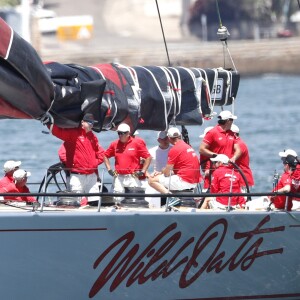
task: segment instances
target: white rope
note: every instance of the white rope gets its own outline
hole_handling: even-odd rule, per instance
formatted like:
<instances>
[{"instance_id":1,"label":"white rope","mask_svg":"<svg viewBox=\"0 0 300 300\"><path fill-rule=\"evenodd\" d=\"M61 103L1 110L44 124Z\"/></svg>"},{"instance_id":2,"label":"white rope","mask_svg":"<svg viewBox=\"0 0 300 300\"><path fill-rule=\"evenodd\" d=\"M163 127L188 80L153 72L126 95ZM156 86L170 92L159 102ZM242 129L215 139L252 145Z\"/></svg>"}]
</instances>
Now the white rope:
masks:
<instances>
[{"instance_id":1,"label":"white rope","mask_svg":"<svg viewBox=\"0 0 300 300\"><path fill-rule=\"evenodd\" d=\"M196 68L190 68L192 69L196 72L198 73L199 77L195 79L197 80L196 83L197 83L196 94L200 102L200 111L203 116L202 108L201 110L201 105L202 97L201 99L202 91L202 85L206 83L202 76L201 71ZM210 101L209 102L209 108L211 108Z\"/></svg>"},{"instance_id":2,"label":"white rope","mask_svg":"<svg viewBox=\"0 0 300 300\"><path fill-rule=\"evenodd\" d=\"M174 90L171 88L172 82L169 72L167 72L166 68L161 66L158 67L164 72L164 73L166 77L168 83L167 88L168 92L166 93L169 94L171 97L171 101L169 109L167 112L167 115L169 115L171 111L173 105L174 108L174 104L176 108L176 104Z\"/></svg>"},{"instance_id":3,"label":"white rope","mask_svg":"<svg viewBox=\"0 0 300 300\"><path fill-rule=\"evenodd\" d=\"M169 73L172 74L172 76L174 79L175 86L177 90L176 91L177 99L178 101L175 106L174 108L173 125L174 123L176 127L176 116L180 113L181 109L182 97L182 93L181 80L179 71L175 68L173 67L169 67L167 68ZM168 69L170 69L174 70L177 75L178 80L178 84L176 84L176 81L173 75L170 70Z\"/></svg>"},{"instance_id":4,"label":"white rope","mask_svg":"<svg viewBox=\"0 0 300 300\"><path fill-rule=\"evenodd\" d=\"M161 68L166 72L167 72L169 80L169 84L171 91L173 102L173 121L175 122L176 117L180 112L180 110L177 110L177 107L179 107L179 97L176 80L175 79L172 73L168 68L168 67L161 66L160 68ZM172 107L172 105L170 108L170 112Z\"/></svg>"},{"instance_id":5,"label":"white rope","mask_svg":"<svg viewBox=\"0 0 300 300\"><path fill-rule=\"evenodd\" d=\"M168 127L168 121L167 119L168 115L166 114L167 110L166 105L166 100L164 95L155 77L153 73L145 67L141 66L137 66L147 71L152 77L157 87L159 92L163 98L164 100L164 115L165 125L165 129L169 128Z\"/></svg>"},{"instance_id":6,"label":"white rope","mask_svg":"<svg viewBox=\"0 0 300 300\"><path fill-rule=\"evenodd\" d=\"M235 65L232 57L228 47L226 43L226 48L228 52L231 62L234 68L234 71L237 71L237 69Z\"/></svg>"},{"instance_id":7,"label":"white rope","mask_svg":"<svg viewBox=\"0 0 300 300\"><path fill-rule=\"evenodd\" d=\"M132 80L134 84L132 85L130 85L136 99L139 104L140 106L141 104L141 89L139 85L138 77L135 70L131 67L127 67L123 65L119 64L115 64L121 69L125 69Z\"/></svg>"}]
</instances>

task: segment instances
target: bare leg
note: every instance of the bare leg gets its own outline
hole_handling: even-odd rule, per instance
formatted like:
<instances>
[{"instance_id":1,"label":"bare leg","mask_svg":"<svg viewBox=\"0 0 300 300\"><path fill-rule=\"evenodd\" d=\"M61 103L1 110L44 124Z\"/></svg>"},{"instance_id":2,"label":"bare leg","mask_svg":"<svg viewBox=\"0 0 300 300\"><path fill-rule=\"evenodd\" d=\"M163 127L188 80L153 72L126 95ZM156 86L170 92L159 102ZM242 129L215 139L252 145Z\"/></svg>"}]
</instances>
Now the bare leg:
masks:
<instances>
[{"instance_id":1,"label":"bare leg","mask_svg":"<svg viewBox=\"0 0 300 300\"><path fill-rule=\"evenodd\" d=\"M210 209L209 205L210 199L211 198L205 198L205 199L200 209Z\"/></svg>"},{"instance_id":2,"label":"bare leg","mask_svg":"<svg viewBox=\"0 0 300 300\"><path fill-rule=\"evenodd\" d=\"M158 176L150 177L149 178L148 182L150 186L159 192L163 194L165 194L169 193L168 189L165 187L160 183L159 182L159 176L161 175L156 175Z\"/></svg>"}]
</instances>

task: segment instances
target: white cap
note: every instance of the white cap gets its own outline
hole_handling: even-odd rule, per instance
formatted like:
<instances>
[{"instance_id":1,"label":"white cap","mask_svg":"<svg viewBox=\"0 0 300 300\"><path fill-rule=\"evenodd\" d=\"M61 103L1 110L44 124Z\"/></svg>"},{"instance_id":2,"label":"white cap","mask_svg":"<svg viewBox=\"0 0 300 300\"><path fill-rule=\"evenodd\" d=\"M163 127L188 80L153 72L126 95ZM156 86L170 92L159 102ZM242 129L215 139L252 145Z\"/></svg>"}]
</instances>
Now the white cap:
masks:
<instances>
[{"instance_id":1,"label":"white cap","mask_svg":"<svg viewBox=\"0 0 300 300\"><path fill-rule=\"evenodd\" d=\"M18 181L24 179L22 178L26 178L32 175L31 174L31 173L26 171L22 169L19 169L15 171L13 175L13 178Z\"/></svg>"},{"instance_id":2,"label":"white cap","mask_svg":"<svg viewBox=\"0 0 300 300\"><path fill-rule=\"evenodd\" d=\"M178 128L174 127L170 128L169 128L167 132L167 136L171 138L174 138L181 137L181 134Z\"/></svg>"},{"instance_id":3,"label":"white cap","mask_svg":"<svg viewBox=\"0 0 300 300\"><path fill-rule=\"evenodd\" d=\"M122 123L118 126L117 131L120 132L130 132L130 128L128 124L124 123Z\"/></svg>"},{"instance_id":4,"label":"white cap","mask_svg":"<svg viewBox=\"0 0 300 300\"><path fill-rule=\"evenodd\" d=\"M297 153L293 150L292 149L288 149L286 150L282 151L284 152L279 152L279 156L282 157L287 157L289 155L296 157L297 157Z\"/></svg>"},{"instance_id":5,"label":"white cap","mask_svg":"<svg viewBox=\"0 0 300 300\"><path fill-rule=\"evenodd\" d=\"M220 162L225 163L223 164L228 164L229 160L228 156L227 156L224 154L218 154L216 157L212 158L210 158L211 161Z\"/></svg>"},{"instance_id":6,"label":"white cap","mask_svg":"<svg viewBox=\"0 0 300 300\"><path fill-rule=\"evenodd\" d=\"M235 133L239 133L239 131L240 131L238 126L234 124L232 124L230 130L231 128L231 131Z\"/></svg>"},{"instance_id":7,"label":"white cap","mask_svg":"<svg viewBox=\"0 0 300 300\"><path fill-rule=\"evenodd\" d=\"M167 132L165 131L160 131L159 133L158 131L157 138L160 139L165 139L167 136Z\"/></svg>"},{"instance_id":8,"label":"white cap","mask_svg":"<svg viewBox=\"0 0 300 300\"><path fill-rule=\"evenodd\" d=\"M200 135L199 138L203 138L206 134L206 133L212 129L213 128L215 127L211 126L208 126L210 127L206 127L204 130L203 134Z\"/></svg>"},{"instance_id":9,"label":"white cap","mask_svg":"<svg viewBox=\"0 0 300 300\"><path fill-rule=\"evenodd\" d=\"M6 161L4 165L4 172L7 173L14 170L21 165L21 161L17 161L9 160L10 161Z\"/></svg>"},{"instance_id":10,"label":"white cap","mask_svg":"<svg viewBox=\"0 0 300 300\"><path fill-rule=\"evenodd\" d=\"M233 115L230 111L226 110L221 112L220 113L218 117L219 119L224 120L233 119L237 119L237 116Z\"/></svg>"}]
</instances>

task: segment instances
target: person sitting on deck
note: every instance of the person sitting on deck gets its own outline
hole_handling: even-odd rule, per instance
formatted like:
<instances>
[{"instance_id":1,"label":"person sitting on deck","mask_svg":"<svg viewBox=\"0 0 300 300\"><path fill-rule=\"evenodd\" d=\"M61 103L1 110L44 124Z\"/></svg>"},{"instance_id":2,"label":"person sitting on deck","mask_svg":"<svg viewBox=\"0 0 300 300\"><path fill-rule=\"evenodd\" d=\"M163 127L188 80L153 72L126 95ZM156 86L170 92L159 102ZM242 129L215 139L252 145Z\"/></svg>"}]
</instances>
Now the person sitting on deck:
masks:
<instances>
[{"instance_id":1,"label":"person sitting on deck","mask_svg":"<svg viewBox=\"0 0 300 300\"><path fill-rule=\"evenodd\" d=\"M166 166L169 152L172 147L172 146L167 135L167 131L159 131L157 134L157 140L158 144L155 146L149 149L149 152L152 158L151 163L149 168L150 170L150 176L154 176L154 172L159 172ZM166 201L166 197L150 197L145 200L148 200L151 204L151 202L155 203L159 203L159 206L164 205L165 205ZM153 188L148 184L146 190L146 194L154 194L159 192Z\"/></svg>"},{"instance_id":2,"label":"person sitting on deck","mask_svg":"<svg viewBox=\"0 0 300 300\"><path fill-rule=\"evenodd\" d=\"M279 152L279 156L281 157L284 167L284 172L281 176L277 184L273 189L272 192L299 193L300 191L300 167L299 162L297 158L297 154L293 149L288 149L282 152ZM270 197L271 203L278 209L283 209L286 207L289 212L293 208L293 204L292 200L299 200L299 198L291 196L288 197L284 195L278 195Z\"/></svg>"},{"instance_id":3,"label":"person sitting on deck","mask_svg":"<svg viewBox=\"0 0 300 300\"><path fill-rule=\"evenodd\" d=\"M14 182L13 175L14 172L18 169L19 169L20 165L21 165L21 161L8 160L10 161L6 161L4 165L4 173L5 173L4 177L0 179L0 187L3 187L13 182Z\"/></svg>"},{"instance_id":4,"label":"person sitting on deck","mask_svg":"<svg viewBox=\"0 0 300 300\"><path fill-rule=\"evenodd\" d=\"M168 156L167 164L162 170L154 172L153 176L149 177L149 185L161 193L166 194L173 190L176 191L189 190L194 189L201 180L199 159L193 148L182 140L180 131L175 127L173 127L168 129L167 135L170 142L173 146L169 151Z\"/></svg>"},{"instance_id":5,"label":"person sitting on deck","mask_svg":"<svg viewBox=\"0 0 300 300\"><path fill-rule=\"evenodd\" d=\"M14 181L0 188L0 193L30 193L30 191L26 184L27 182L27 178L32 174L22 169L17 169L13 174L13 179ZM4 202L11 201L23 201L27 203L27 204L31 204L35 202L37 202L36 198L31 196L4 196Z\"/></svg>"},{"instance_id":6,"label":"person sitting on deck","mask_svg":"<svg viewBox=\"0 0 300 300\"><path fill-rule=\"evenodd\" d=\"M240 174L235 170L234 170L233 166L229 165L229 157L223 154L219 154L214 158L209 159L214 163L216 168L213 173L210 191L212 193L240 193L242 192L241 188L243 183L243 180ZM206 209L210 208L213 209L225 209L229 206L233 208L244 208L246 203L245 197L241 196L234 196L230 197L226 196L220 196L214 197L206 198L201 208Z\"/></svg>"},{"instance_id":7,"label":"person sitting on deck","mask_svg":"<svg viewBox=\"0 0 300 300\"><path fill-rule=\"evenodd\" d=\"M155 146L149 149L149 153L150 153L152 158L151 163L149 169L154 172L156 171L160 172L166 165L169 151L172 147L172 145L170 145L170 142L166 131L161 131L157 133L157 139L158 145Z\"/></svg>"}]
</instances>

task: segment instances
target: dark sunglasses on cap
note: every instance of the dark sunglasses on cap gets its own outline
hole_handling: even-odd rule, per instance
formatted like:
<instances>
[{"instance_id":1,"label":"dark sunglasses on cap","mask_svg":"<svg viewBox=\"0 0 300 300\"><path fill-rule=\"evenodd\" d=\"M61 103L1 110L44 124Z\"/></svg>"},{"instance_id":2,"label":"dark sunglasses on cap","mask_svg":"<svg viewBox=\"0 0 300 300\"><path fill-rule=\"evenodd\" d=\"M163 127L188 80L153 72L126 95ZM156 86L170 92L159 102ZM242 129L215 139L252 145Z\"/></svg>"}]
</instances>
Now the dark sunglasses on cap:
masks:
<instances>
[{"instance_id":1,"label":"dark sunglasses on cap","mask_svg":"<svg viewBox=\"0 0 300 300\"><path fill-rule=\"evenodd\" d=\"M124 132L118 131L118 135L124 135L128 133L128 131Z\"/></svg>"}]
</instances>

